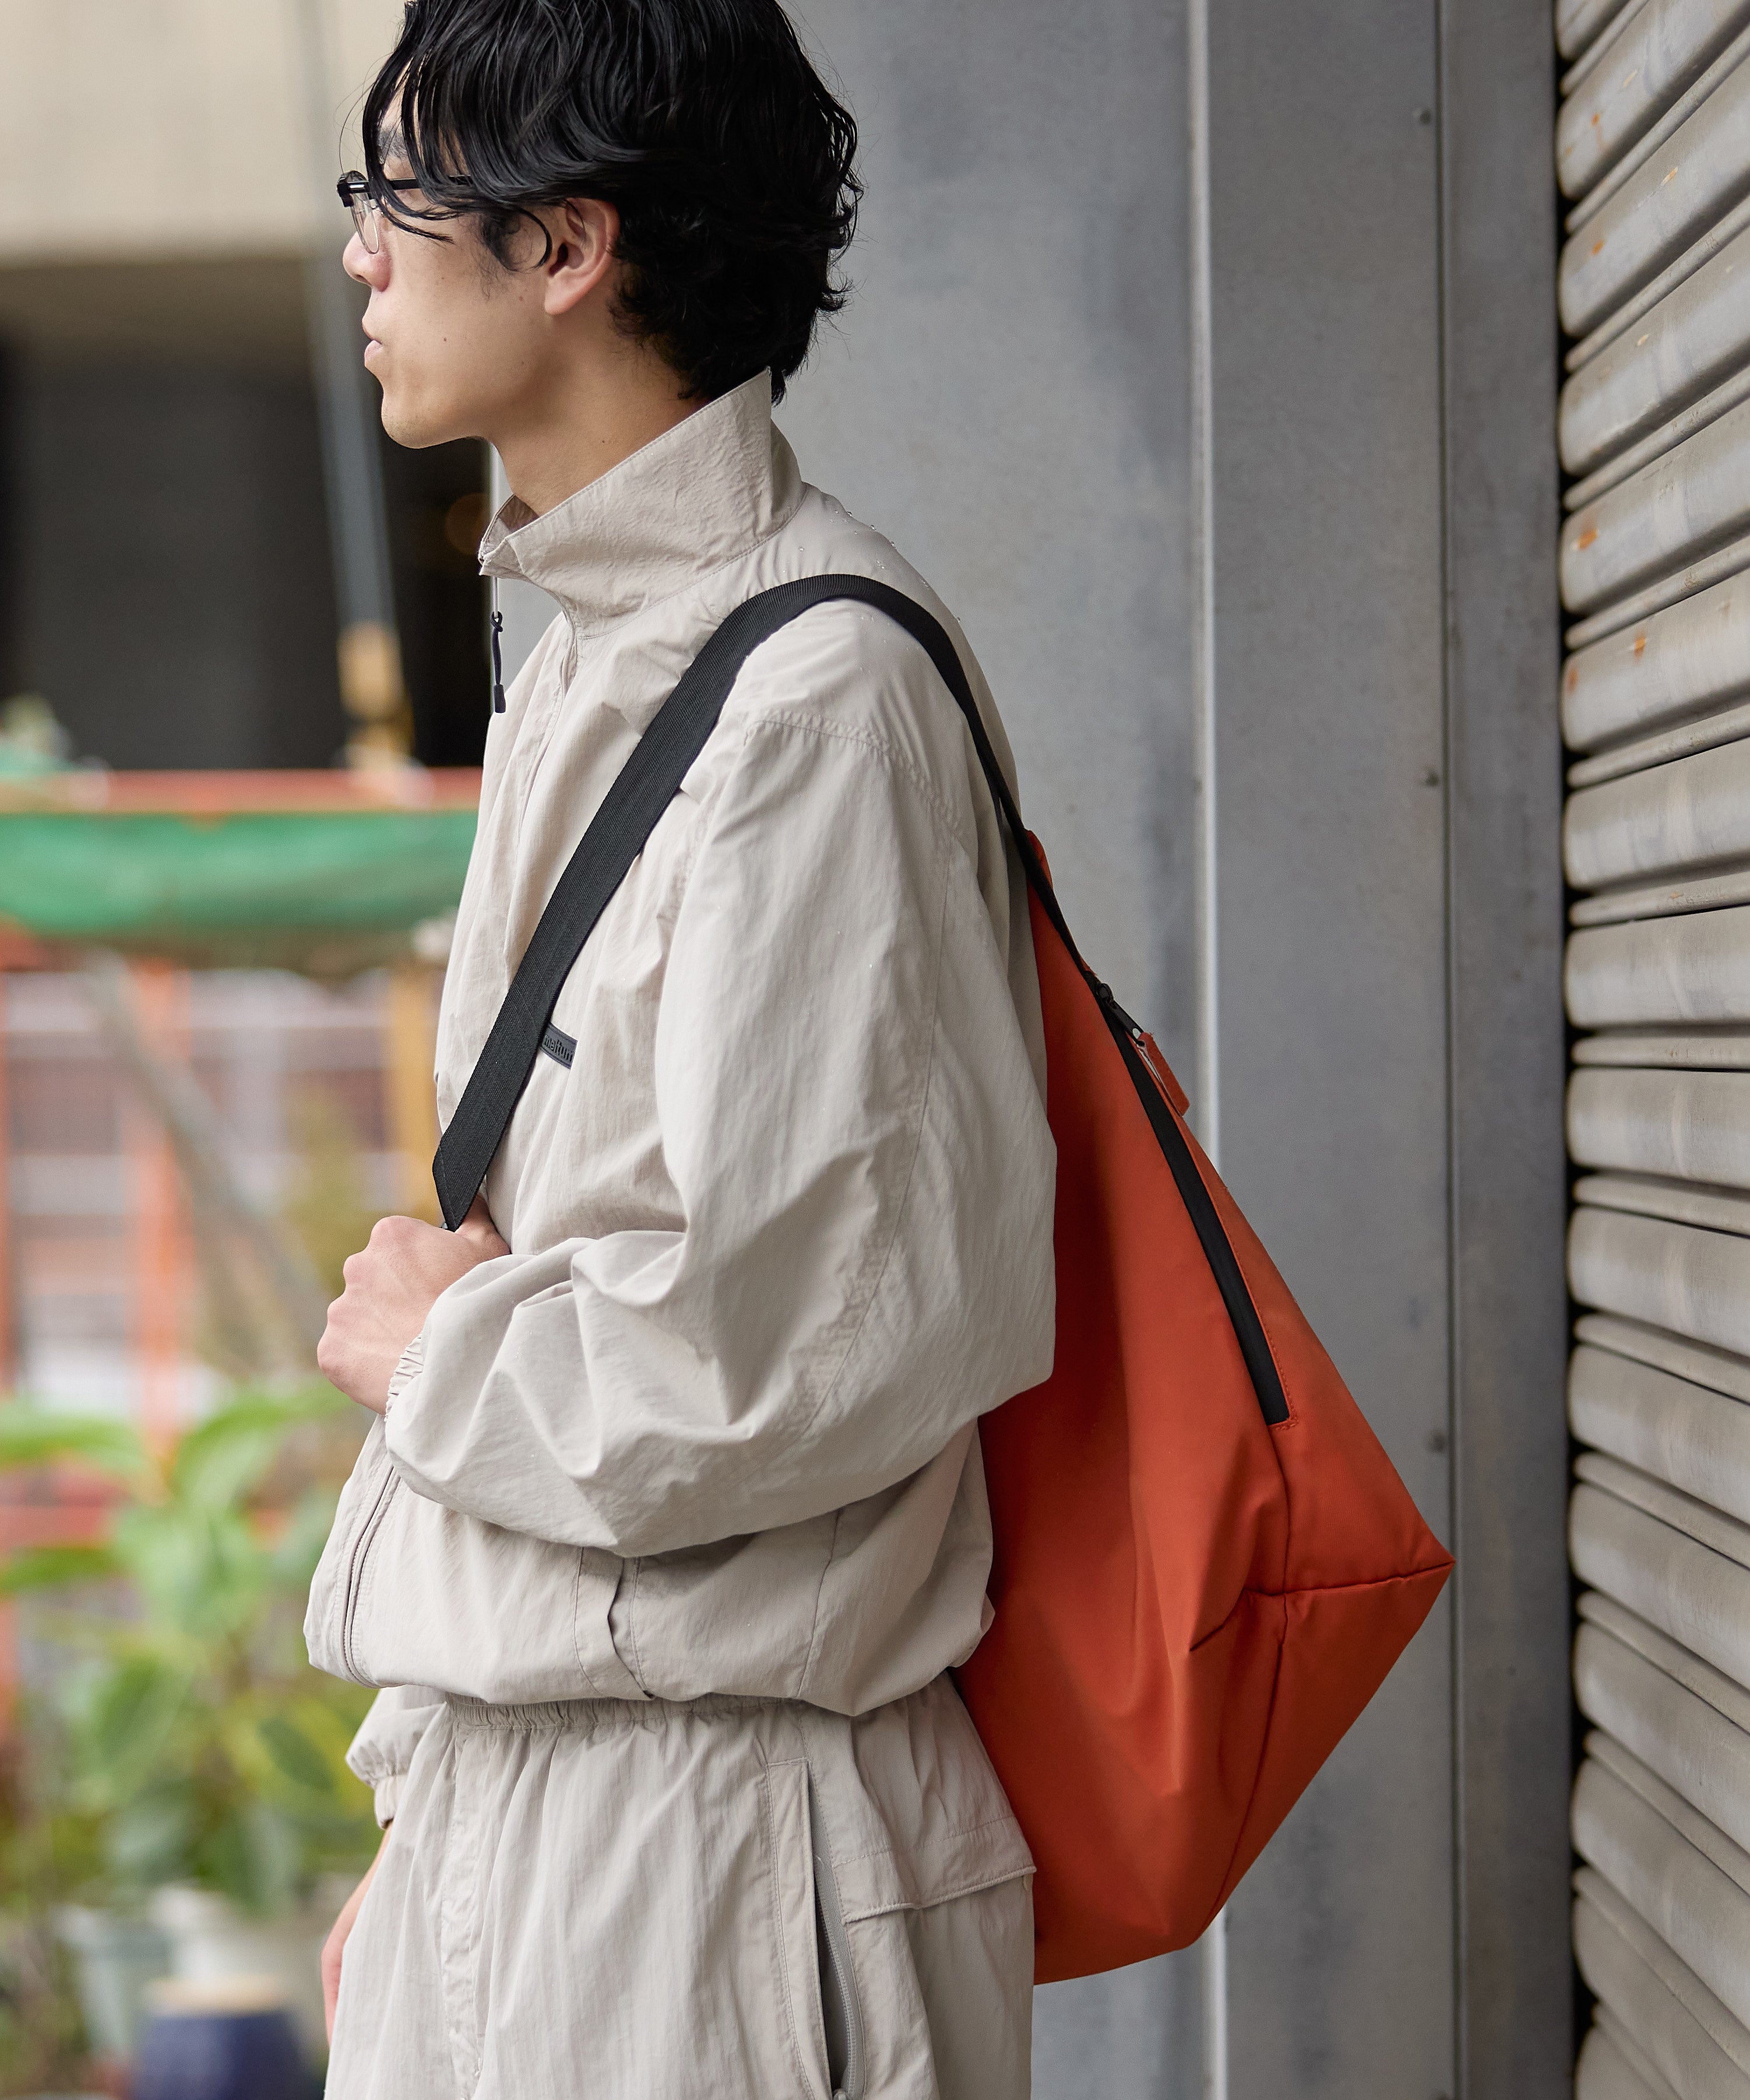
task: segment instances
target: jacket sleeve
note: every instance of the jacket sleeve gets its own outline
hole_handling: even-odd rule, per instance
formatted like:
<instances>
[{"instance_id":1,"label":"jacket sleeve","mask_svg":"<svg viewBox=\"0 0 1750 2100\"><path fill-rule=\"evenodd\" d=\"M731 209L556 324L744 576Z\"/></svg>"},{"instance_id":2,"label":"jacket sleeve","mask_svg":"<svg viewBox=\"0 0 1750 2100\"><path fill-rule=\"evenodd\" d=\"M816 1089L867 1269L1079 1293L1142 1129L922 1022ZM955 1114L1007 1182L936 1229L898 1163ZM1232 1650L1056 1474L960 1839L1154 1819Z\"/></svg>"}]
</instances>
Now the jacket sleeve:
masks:
<instances>
[{"instance_id":1,"label":"jacket sleeve","mask_svg":"<svg viewBox=\"0 0 1750 2100\"><path fill-rule=\"evenodd\" d=\"M346 1762L355 1776L373 1789L375 1815L379 1827L386 1828L397 1813L401 1788L422 1736L443 1705L442 1694L423 1686L406 1686L381 1690L347 1752Z\"/></svg>"},{"instance_id":2,"label":"jacket sleeve","mask_svg":"<svg viewBox=\"0 0 1750 2100\"><path fill-rule=\"evenodd\" d=\"M805 1520L869 1497L916 1471L975 1417L1049 1374L1054 1329L1051 1233L1055 1150L978 871L975 816L944 805L908 757L853 729L767 715L747 722L709 806L674 925L655 1030L655 1087L664 1163L678 1200L673 1229L617 1232L482 1265L443 1295L426 1323L422 1367L387 1417L390 1454L413 1490L467 1515L541 1538L633 1556L684 1548Z\"/></svg>"}]
</instances>

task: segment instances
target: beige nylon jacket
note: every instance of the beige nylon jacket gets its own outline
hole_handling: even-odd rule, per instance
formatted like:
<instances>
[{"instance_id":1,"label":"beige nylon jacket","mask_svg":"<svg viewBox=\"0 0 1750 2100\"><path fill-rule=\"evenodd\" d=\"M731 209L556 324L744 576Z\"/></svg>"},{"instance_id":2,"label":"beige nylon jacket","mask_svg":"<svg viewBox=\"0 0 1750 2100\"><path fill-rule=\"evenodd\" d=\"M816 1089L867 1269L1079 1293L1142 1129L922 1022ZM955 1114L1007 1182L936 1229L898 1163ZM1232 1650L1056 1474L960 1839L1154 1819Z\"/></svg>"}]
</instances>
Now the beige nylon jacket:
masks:
<instances>
[{"instance_id":1,"label":"beige nylon jacket","mask_svg":"<svg viewBox=\"0 0 1750 2100\"><path fill-rule=\"evenodd\" d=\"M570 974L553 1021L576 1044L571 1065L540 1057L485 1188L509 1255L479 1267L439 1299L347 1485L311 1596L306 1639L319 1667L403 1693L377 1703L354 1762L391 1796L436 1691L500 1702L768 1695L854 1714L916 1691L971 1652L985 1628L990 1542L976 1418L1048 1374L1053 1349L1053 1146L1043 1110L1043 1050L1025 892L957 708L918 645L873 609L840 603L813 609L752 655L708 743ZM507 505L482 548L487 572L534 580L562 608L490 727L479 827L443 997L436 1078L448 1119L549 893L634 743L708 634L743 600L782 580L834 570L880 576L919 599L954 633L1003 763L1009 752L982 680L947 613L888 542L801 480L761 377L706 408L546 516Z\"/></svg>"}]
</instances>

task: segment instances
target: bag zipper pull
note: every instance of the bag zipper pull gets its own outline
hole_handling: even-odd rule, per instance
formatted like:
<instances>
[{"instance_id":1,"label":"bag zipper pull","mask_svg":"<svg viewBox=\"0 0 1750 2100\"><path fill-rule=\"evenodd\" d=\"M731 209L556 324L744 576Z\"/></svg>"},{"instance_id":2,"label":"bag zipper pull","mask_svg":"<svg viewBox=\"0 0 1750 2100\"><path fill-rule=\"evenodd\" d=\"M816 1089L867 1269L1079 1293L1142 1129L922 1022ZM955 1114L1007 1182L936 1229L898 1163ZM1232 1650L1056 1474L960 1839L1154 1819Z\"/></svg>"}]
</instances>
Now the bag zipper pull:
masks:
<instances>
[{"instance_id":1,"label":"bag zipper pull","mask_svg":"<svg viewBox=\"0 0 1750 2100\"><path fill-rule=\"evenodd\" d=\"M1140 1048L1146 1039L1145 1034L1139 1025L1122 1007L1109 987L1101 983L1095 988L1100 1000Z\"/></svg>"},{"instance_id":2,"label":"bag zipper pull","mask_svg":"<svg viewBox=\"0 0 1750 2100\"><path fill-rule=\"evenodd\" d=\"M1118 1023L1140 1049L1144 1049L1149 1040L1141 1026L1122 1007L1108 984L1091 975L1088 981L1098 1002Z\"/></svg>"},{"instance_id":3,"label":"bag zipper pull","mask_svg":"<svg viewBox=\"0 0 1750 2100\"><path fill-rule=\"evenodd\" d=\"M1166 1063L1153 1037L1124 1009L1108 986L1098 979L1089 979L1097 999L1130 1038L1167 1100L1181 1116L1188 1113L1188 1097Z\"/></svg>"}]
</instances>

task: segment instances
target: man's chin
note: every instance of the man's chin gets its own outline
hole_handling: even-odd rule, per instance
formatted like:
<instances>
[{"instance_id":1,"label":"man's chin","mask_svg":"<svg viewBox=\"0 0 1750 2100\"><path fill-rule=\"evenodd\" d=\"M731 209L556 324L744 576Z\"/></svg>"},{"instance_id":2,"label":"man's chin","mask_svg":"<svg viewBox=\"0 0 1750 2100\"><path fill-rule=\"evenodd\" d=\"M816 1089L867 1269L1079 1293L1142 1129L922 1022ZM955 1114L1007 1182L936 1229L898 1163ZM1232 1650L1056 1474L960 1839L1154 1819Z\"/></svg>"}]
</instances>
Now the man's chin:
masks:
<instances>
[{"instance_id":1,"label":"man's chin","mask_svg":"<svg viewBox=\"0 0 1750 2100\"><path fill-rule=\"evenodd\" d=\"M399 400L386 388L380 418L386 435L395 443L408 449L424 449L447 442L460 433L450 427L447 420L430 411Z\"/></svg>"}]
</instances>

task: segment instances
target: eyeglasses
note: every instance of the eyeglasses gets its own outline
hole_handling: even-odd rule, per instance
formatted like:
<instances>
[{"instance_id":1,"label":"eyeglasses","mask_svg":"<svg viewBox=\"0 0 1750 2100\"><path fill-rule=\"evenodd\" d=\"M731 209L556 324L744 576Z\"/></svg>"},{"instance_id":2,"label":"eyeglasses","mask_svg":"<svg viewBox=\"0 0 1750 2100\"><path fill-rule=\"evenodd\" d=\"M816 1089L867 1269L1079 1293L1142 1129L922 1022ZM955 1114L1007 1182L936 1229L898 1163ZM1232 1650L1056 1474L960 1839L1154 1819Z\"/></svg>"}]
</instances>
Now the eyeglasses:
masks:
<instances>
[{"instance_id":1,"label":"eyeglasses","mask_svg":"<svg viewBox=\"0 0 1750 2100\"><path fill-rule=\"evenodd\" d=\"M342 205L350 211L357 234L367 252L374 255L381 251L381 206L372 194L367 176L354 170L343 174L337 183L337 192ZM385 187L395 192L418 189L419 183L414 179L386 179Z\"/></svg>"}]
</instances>

